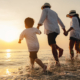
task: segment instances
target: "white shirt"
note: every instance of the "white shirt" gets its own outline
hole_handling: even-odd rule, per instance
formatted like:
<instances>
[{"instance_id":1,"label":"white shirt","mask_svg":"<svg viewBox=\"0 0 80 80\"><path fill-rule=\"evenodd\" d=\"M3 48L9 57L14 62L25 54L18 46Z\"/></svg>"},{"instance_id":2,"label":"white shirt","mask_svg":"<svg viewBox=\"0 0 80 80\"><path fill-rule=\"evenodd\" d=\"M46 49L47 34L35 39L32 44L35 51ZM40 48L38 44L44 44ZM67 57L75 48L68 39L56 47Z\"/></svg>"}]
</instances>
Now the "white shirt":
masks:
<instances>
[{"instance_id":1,"label":"white shirt","mask_svg":"<svg viewBox=\"0 0 80 80\"><path fill-rule=\"evenodd\" d=\"M46 34L48 34L53 32L60 33L60 30L58 24L59 23L62 28L65 28L64 24L62 22L58 16L56 12L55 12L49 8L44 8L42 12L41 18L40 19L39 24L43 24L44 21L44 29L45 27L44 32Z\"/></svg>"},{"instance_id":2,"label":"white shirt","mask_svg":"<svg viewBox=\"0 0 80 80\"><path fill-rule=\"evenodd\" d=\"M70 37L73 37L77 39L80 39L80 28L79 23L77 17L72 17L71 24L70 22L70 27L73 27L73 30L70 31Z\"/></svg>"},{"instance_id":3,"label":"white shirt","mask_svg":"<svg viewBox=\"0 0 80 80\"><path fill-rule=\"evenodd\" d=\"M33 51L38 51L39 49L39 45L38 40L36 34L40 34L40 31L36 28L29 28L25 29L21 34L20 37L21 41L24 37L25 38L27 43L28 49L30 52Z\"/></svg>"}]
</instances>

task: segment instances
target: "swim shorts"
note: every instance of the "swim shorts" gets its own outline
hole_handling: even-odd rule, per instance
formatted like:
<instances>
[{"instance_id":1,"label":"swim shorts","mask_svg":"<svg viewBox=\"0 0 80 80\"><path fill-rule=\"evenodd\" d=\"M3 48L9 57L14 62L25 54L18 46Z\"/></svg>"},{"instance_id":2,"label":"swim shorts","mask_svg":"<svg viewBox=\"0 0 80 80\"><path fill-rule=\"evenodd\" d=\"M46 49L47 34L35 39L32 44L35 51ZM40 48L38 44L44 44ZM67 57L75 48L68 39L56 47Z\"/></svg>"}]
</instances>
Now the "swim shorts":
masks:
<instances>
[{"instance_id":1,"label":"swim shorts","mask_svg":"<svg viewBox=\"0 0 80 80\"><path fill-rule=\"evenodd\" d=\"M48 36L48 43L49 45L54 44L56 44L56 38L58 34L59 33L54 32L52 33L50 33L46 36Z\"/></svg>"},{"instance_id":2,"label":"swim shorts","mask_svg":"<svg viewBox=\"0 0 80 80\"><path fill-rule=\"evenodd\" d=\"M33 59L36 59L37 57L37 52L35 50L34 52L30 52L29 57Z\"/></svg>"}]
</instances>

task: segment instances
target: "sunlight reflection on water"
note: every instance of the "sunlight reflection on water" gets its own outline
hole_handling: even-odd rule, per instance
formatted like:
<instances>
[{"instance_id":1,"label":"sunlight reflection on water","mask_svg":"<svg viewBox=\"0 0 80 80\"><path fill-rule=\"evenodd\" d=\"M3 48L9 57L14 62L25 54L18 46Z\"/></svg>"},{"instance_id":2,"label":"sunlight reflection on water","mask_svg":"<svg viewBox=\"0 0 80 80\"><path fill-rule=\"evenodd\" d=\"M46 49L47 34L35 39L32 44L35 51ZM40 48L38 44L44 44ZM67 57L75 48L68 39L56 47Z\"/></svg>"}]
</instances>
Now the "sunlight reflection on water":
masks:
<instances>
[{"instance_id":1,"label":"sunlight reflection on water","mask_svg":"<svg viewBox=\"0 0 80 80\"><path fill-rule=\"evenodd\" d=\"M8 68L7 70L6 68L6 73L7 75L11 75Z\"/></svg>"},{"instance_id":2,"label":"sunlight reflection on water","mask_svg":"<svg viewBox=\"0 0 80 80\"><path fill-rule=\"evenodd\" d=\"M6 58L10 58L11 57L11 53L6 53Z\"/></svg>"}]
</instances>

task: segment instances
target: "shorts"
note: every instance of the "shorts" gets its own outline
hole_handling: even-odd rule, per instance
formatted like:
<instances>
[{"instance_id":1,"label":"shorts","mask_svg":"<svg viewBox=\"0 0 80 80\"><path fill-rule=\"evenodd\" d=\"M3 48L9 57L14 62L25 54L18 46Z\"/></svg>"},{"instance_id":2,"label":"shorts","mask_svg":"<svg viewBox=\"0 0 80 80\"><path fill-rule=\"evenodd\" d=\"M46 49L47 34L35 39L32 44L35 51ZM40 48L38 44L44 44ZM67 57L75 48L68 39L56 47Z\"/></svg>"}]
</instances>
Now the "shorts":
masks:
<instances>
[{"instance_id":1,"label":"shorts","mask_svg":"<svg viewBox=\"0 0 80 80\"><path fill-rule=\"evenodd\" d=\"M70 40L77 41L79 40L73 37L70 37Z\"/></svg>"},{"instance_id":2,"label":"shorts","mask_svg":"<svg viewBox=\"0 0 80 80\"><path fill-rule=\"evenodd\" d=\"M49 45L54 44L56 44L56 38L58 34L59 33L54 32L52 33L50 33L46 36L48 36L48 43Z\"/></svg>"},{"instance_id":3,"label":"shorts","mask_svg":"<svg viewBox=\"0 0 80 80\"><path fill-rule=\"evenodd\" d=\"M33 51L35 52L30 52L29 57L33 59L36 59L37 57L37 51Z\"/></svg>"}]
</instances>

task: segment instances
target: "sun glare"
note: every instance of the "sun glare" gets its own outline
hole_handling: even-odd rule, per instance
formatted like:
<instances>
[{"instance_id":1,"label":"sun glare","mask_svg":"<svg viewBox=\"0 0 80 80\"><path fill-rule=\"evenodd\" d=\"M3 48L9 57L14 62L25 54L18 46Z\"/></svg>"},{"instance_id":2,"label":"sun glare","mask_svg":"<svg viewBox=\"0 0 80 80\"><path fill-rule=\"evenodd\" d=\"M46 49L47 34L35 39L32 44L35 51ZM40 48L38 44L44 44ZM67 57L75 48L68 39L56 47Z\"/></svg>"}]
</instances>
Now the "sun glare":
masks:
<instances>
[{"instance_id":1,"label":"sun glare","mask_svg":"<svg viewBox=\"0 0 80 80\"><path fill-rule=\"evenodd\" d=\"M8 58L12 57L11 56L11 53L7 53L6 56Z\"/></svg>"},{"instance_id":2,"label":"sun glare","mask_svg":"<svg viewBox=\"0 0 80 80\"><path fill-rule=\"evenodd\" d=\"M8 69L6 69L6 74L10 75L10 73Z\"/></svg>"},{"instance_id":3,"label":"sun glare","mask_svg":"<svg viewBox=\"0 0 80 80\"><path fill-rule=\"evenodd\" d=\"M5 50L8 52L9 52L12 50L10 49Z\"/></svg>"},{"instance_id":4,"label":"sun glare","mask_svg":"<svg viewBox=\"0 0 80 80\"><path fill-rule=\"evenodd\" d=\"M18 34L17 36L18 31L17 28L16 28L12 26L11 27L7 26L9 27L5 26L7 27L3 26L1 30L0 28L0 34L1 32L0 39L6 41L7 42L11 42L15 40L16 38L17 40Z\"/></svg>"}]
</instances>

